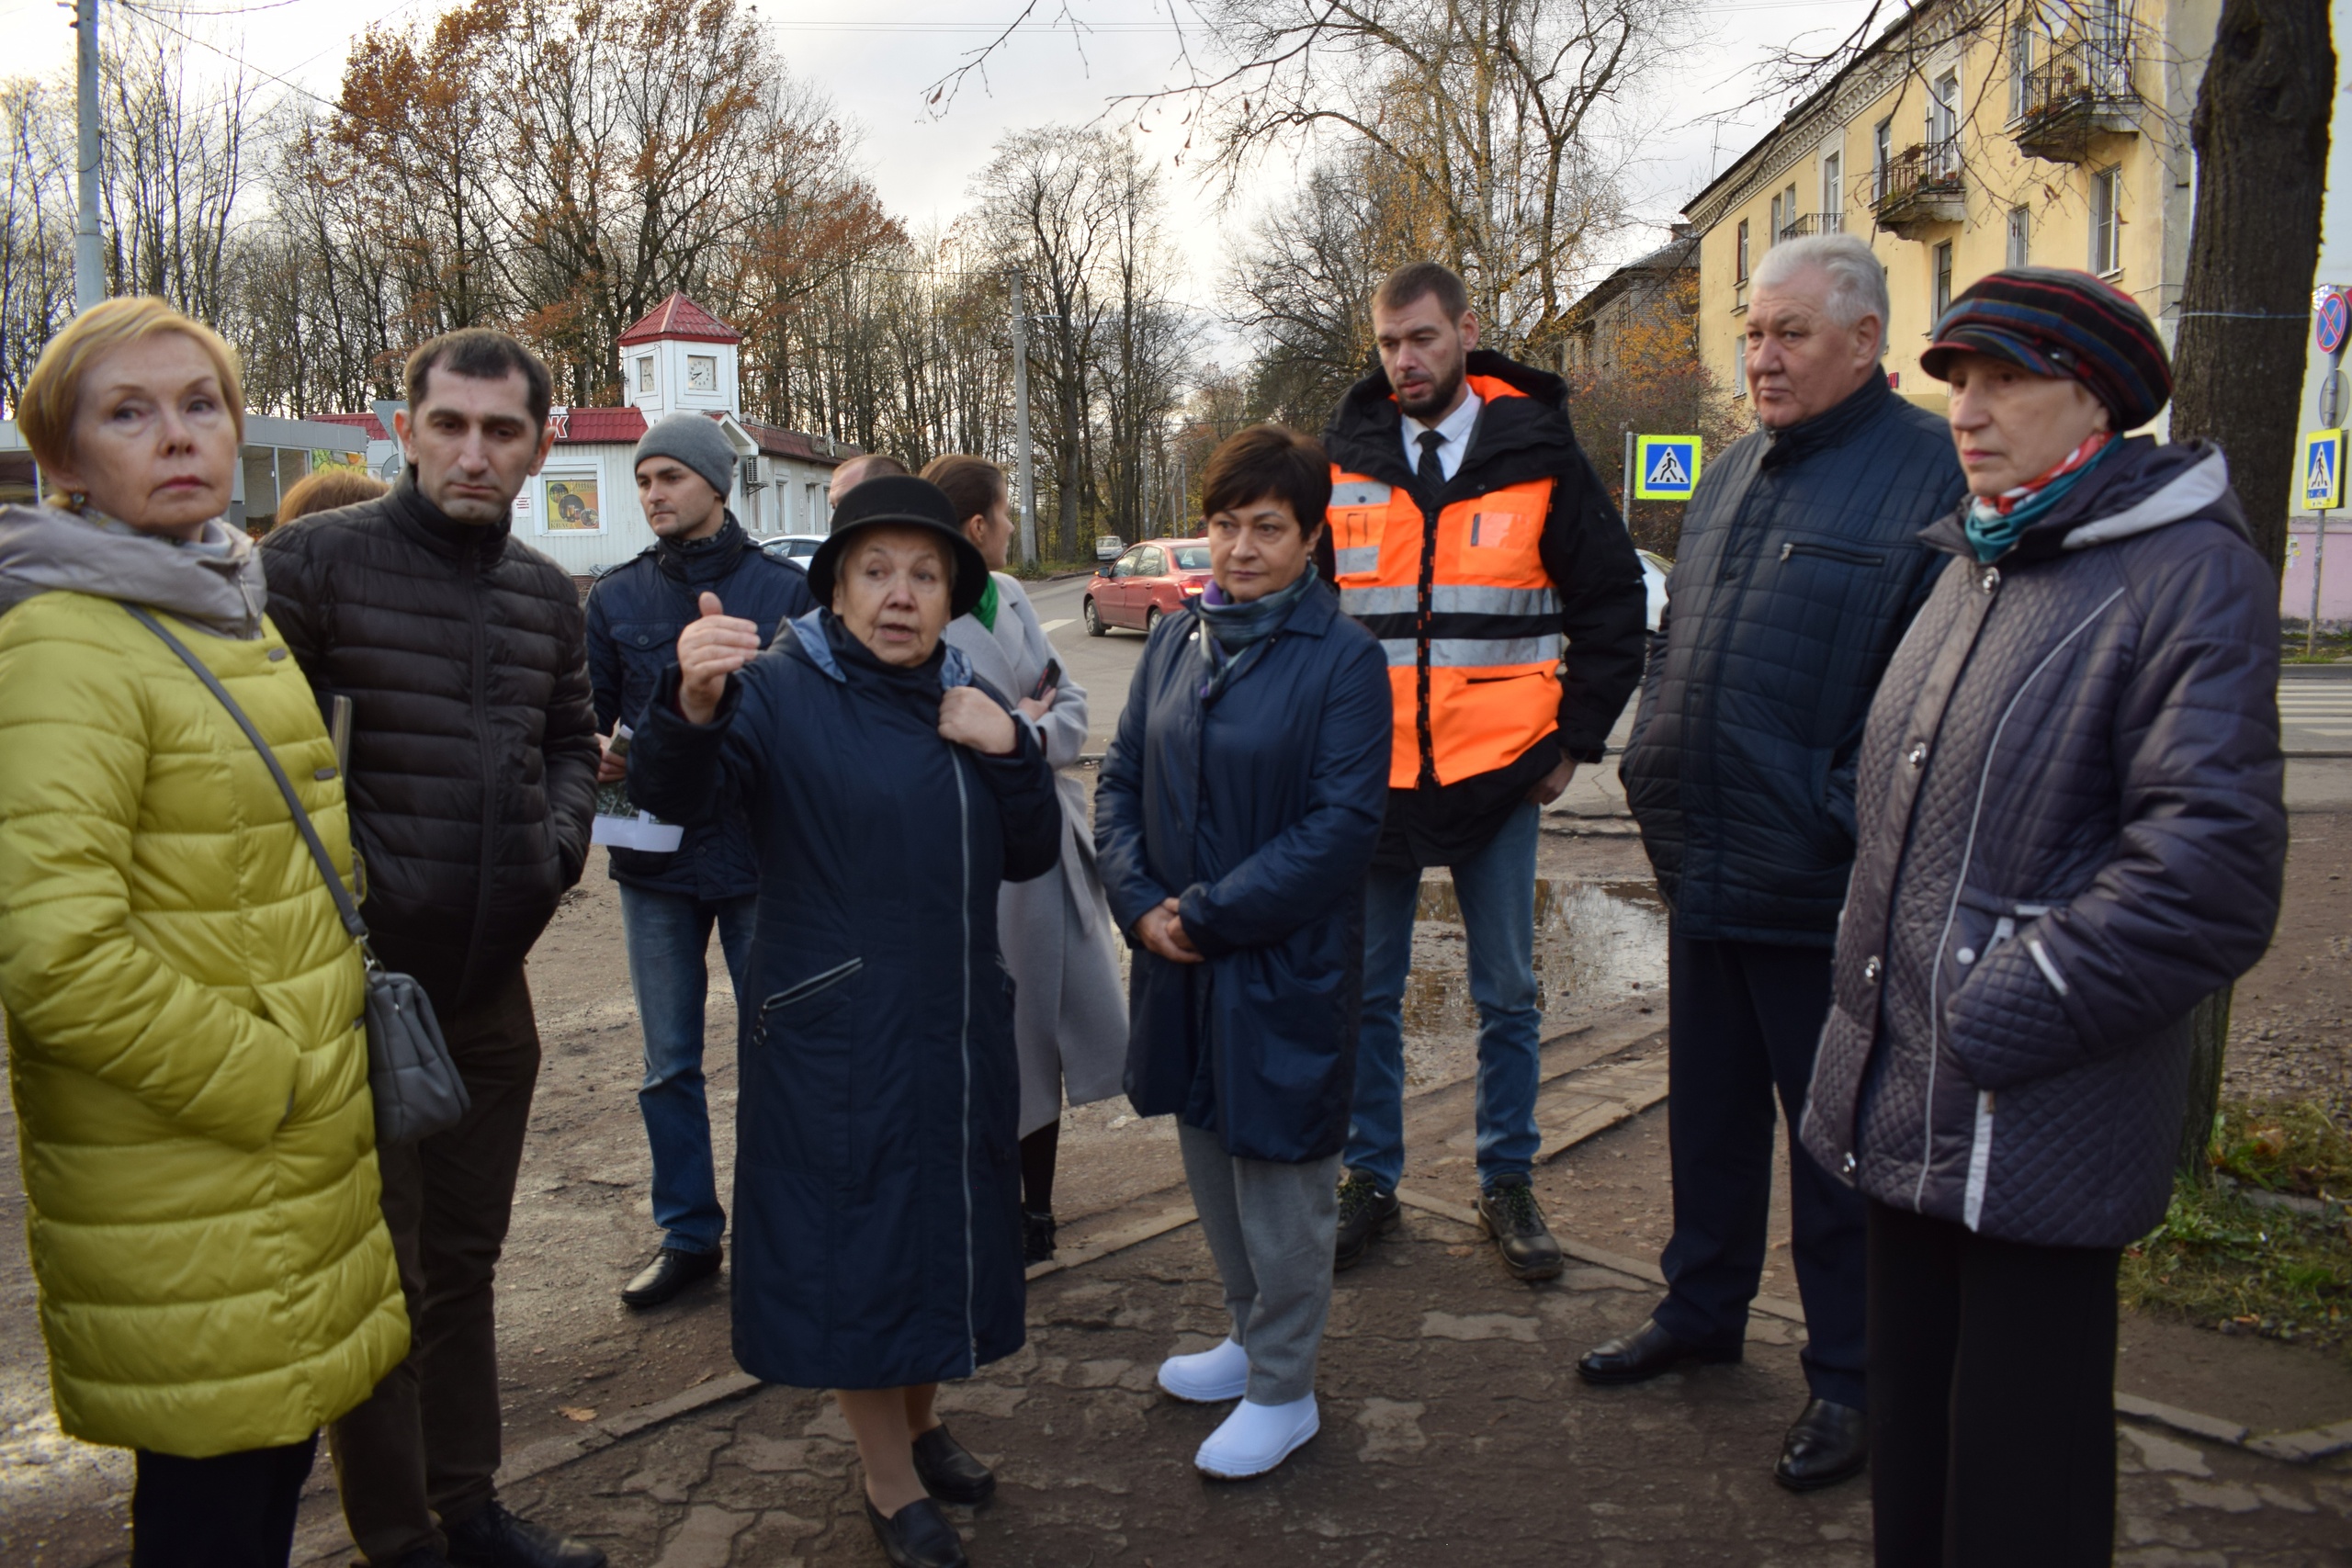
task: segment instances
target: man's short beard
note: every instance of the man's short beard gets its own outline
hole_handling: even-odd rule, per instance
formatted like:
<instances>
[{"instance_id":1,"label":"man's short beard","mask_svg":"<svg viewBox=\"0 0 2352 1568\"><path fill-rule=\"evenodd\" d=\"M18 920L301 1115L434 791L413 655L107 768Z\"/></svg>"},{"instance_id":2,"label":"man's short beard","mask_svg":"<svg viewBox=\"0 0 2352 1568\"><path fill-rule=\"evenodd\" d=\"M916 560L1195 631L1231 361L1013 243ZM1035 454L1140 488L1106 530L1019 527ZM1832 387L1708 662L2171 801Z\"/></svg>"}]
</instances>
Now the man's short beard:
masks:
<instances>
[{"instance_id":1,"label":"man's short beard","mask_svg":"<svg viewBox=\"0 0 2352 1568\"><path fill-rule=\"evenodd\" d=\"M1408 401L1402 390L1397 393L1398 405L1404 413L1418 420L1426 421L1427 416L1443 412L1453 403L1464 380L1464 371L1458 367L1450 378L1433 384L1430 394L1427 399Z\"/></svg>"}]
</instances>

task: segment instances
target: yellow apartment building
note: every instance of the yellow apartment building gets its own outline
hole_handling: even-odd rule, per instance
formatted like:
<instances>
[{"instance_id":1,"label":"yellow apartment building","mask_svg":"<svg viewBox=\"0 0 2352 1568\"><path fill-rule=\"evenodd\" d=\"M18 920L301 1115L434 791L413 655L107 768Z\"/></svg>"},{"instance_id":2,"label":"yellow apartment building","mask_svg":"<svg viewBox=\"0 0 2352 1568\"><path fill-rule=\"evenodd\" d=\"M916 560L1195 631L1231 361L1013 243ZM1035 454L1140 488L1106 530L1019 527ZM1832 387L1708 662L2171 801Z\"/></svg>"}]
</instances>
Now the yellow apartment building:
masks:
<instances>
[{"instance_id":1,"label":"yellow apartment building","mask_svg":"<svg viewBox=\"0 0 2352 1568\"><path fill-rule=\"evenodd\" d=\"M1917 367L1932 325L1953 295L1987 272L2027 263L2092 270L2136 298L2171 342L2186 262L2194 189L2188 124L2218 22L2219 0L1941 0L1911 11L1698 194L1685 210L1700 238L1700 347L1704 362L1744 399L1740 358L1751 272L1774 243L1839 231L1865 239L1884 265L1891 300L1886 365L1896 391L1941 413L1944 389Z\"/></svg>"}]
</instances>

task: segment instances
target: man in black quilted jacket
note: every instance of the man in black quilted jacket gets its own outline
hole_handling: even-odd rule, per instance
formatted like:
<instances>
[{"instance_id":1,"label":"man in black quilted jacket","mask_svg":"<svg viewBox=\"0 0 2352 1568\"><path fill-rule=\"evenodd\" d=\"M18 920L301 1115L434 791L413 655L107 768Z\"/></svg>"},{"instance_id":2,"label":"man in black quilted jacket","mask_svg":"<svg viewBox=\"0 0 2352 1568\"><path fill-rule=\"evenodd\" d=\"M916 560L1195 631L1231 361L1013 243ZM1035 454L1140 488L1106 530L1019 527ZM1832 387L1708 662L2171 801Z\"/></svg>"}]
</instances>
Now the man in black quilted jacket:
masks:
<instances>
[{"instance_id":1,"label":"man in black quilted jacket","mask_svg":"<svg viewBox=\"0 0 2352 1568\"><path fill-rule=\"evenodd\" d=\"M405 367L409 409L394 418L408 468L387 496L300 521L265 538L271 615L321 698L349 697L355 712L347 790L375 951L388 967L412 974L426 987L472 1101L458 1125L413 1145L379 1150L384 1199L412 1325L412 1352L368 1401L333 1427L332 1449L346 1519L369 1564L432 1568L444 1562L491 1568L600 1568L605 1554L510 1514L493 1495L502 1441L492 1280L506 1230L540 1054L523 960L586 861L598 760L580 596L560 565L510 536L513 500L548 456L550 376L537 357L506 334L477 328L443 335L416 349Z\"/></svg>"},{"instance_id":2,"label":"man in black quilted jacket","mask_svg":"<svg viewBox=\"0 0 2352 1568\"><path fill-rule=\"evenodd\" d=\"M1857 238L1826 235L1777 245L1756 271L1747 317L1745 369L1760 428L1706 466L1688 512L1622 775L1671 914L1669 1029L1674 1234L1661 1259L1668 1293L1640 1329L1589 1351L1577 1370L1591 1383L1635 1383L1688 1362L1738 1360L1767 1250L1775 1090L1791 1131L1792 1258L1809 1330L1802 1358L1812 1398L1788 1433L1774 1475L1793 1491L1832 1485L1866 1463L1863 1204L1820 1167L1794 1140L1826 1013L1838 919L1855 852L1855 760L1872 694L1895 647L1929 589L1935 558L1916 536L1956 502L1965 484L1942 421L1894 394L1881 365L1888 305L1880 263Z\"/></svg>"}]
</instances>

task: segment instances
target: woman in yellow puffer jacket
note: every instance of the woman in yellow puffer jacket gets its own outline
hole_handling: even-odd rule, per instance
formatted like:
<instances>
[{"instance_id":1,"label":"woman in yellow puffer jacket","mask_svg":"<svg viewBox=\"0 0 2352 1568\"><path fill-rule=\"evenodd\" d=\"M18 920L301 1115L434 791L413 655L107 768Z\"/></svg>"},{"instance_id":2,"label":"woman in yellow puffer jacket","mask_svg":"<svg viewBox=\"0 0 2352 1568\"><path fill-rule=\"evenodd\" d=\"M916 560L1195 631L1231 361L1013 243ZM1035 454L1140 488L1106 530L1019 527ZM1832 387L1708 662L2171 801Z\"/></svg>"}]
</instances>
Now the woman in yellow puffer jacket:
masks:
<instances>
[{"instance_id":1,"label":"woman in yellow puffer jacket","mask_svg":"<svg viewBox=\"0 0 2352 1568\"><path fill-rule=\"evenodd\" d=\"M0 509L0 983L41 1321L62 1427L85 1441L137 1449L133 1564L284 1564L318 1428L360 1403L404 1355L409 1333L379 1196L363 1029L363 964L265 762L202 682L123 605L153 610L226 686L270 743L339 866L350 863L344 790L314 696L264 612L261 562L244 535L223 525L243 426L236 360L218 336L154 299L115 299L83 312L48 345L20 400L18 424L62 504Z\"/></svg>"}]
</instances>

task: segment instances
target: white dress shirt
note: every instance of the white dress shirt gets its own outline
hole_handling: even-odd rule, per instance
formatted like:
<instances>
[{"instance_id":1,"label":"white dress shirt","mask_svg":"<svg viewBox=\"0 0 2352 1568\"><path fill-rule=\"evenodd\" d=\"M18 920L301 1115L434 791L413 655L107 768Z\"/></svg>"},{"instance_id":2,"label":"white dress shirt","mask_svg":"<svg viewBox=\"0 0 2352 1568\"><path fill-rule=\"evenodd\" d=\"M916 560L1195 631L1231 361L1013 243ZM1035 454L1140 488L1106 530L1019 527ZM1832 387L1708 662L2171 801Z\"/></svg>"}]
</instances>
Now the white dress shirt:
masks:
<instances>
[{"instance_id":1,"label":"white dress shirt","mask_svg":"<svg viewBox=\"0 0 2352 1568\"><path fill-rule=\"evenodd\" d=\"M1408 469L1418 474L1421 458L1420 436L1432 428L1443 438L1438 451L1441 470L1447 480L1453 479L1464 460L1483 400L1475 391L1467 391L1461 404L1433 428L1407 415L1400 420Z\"/></svg>"}]
</instances>

